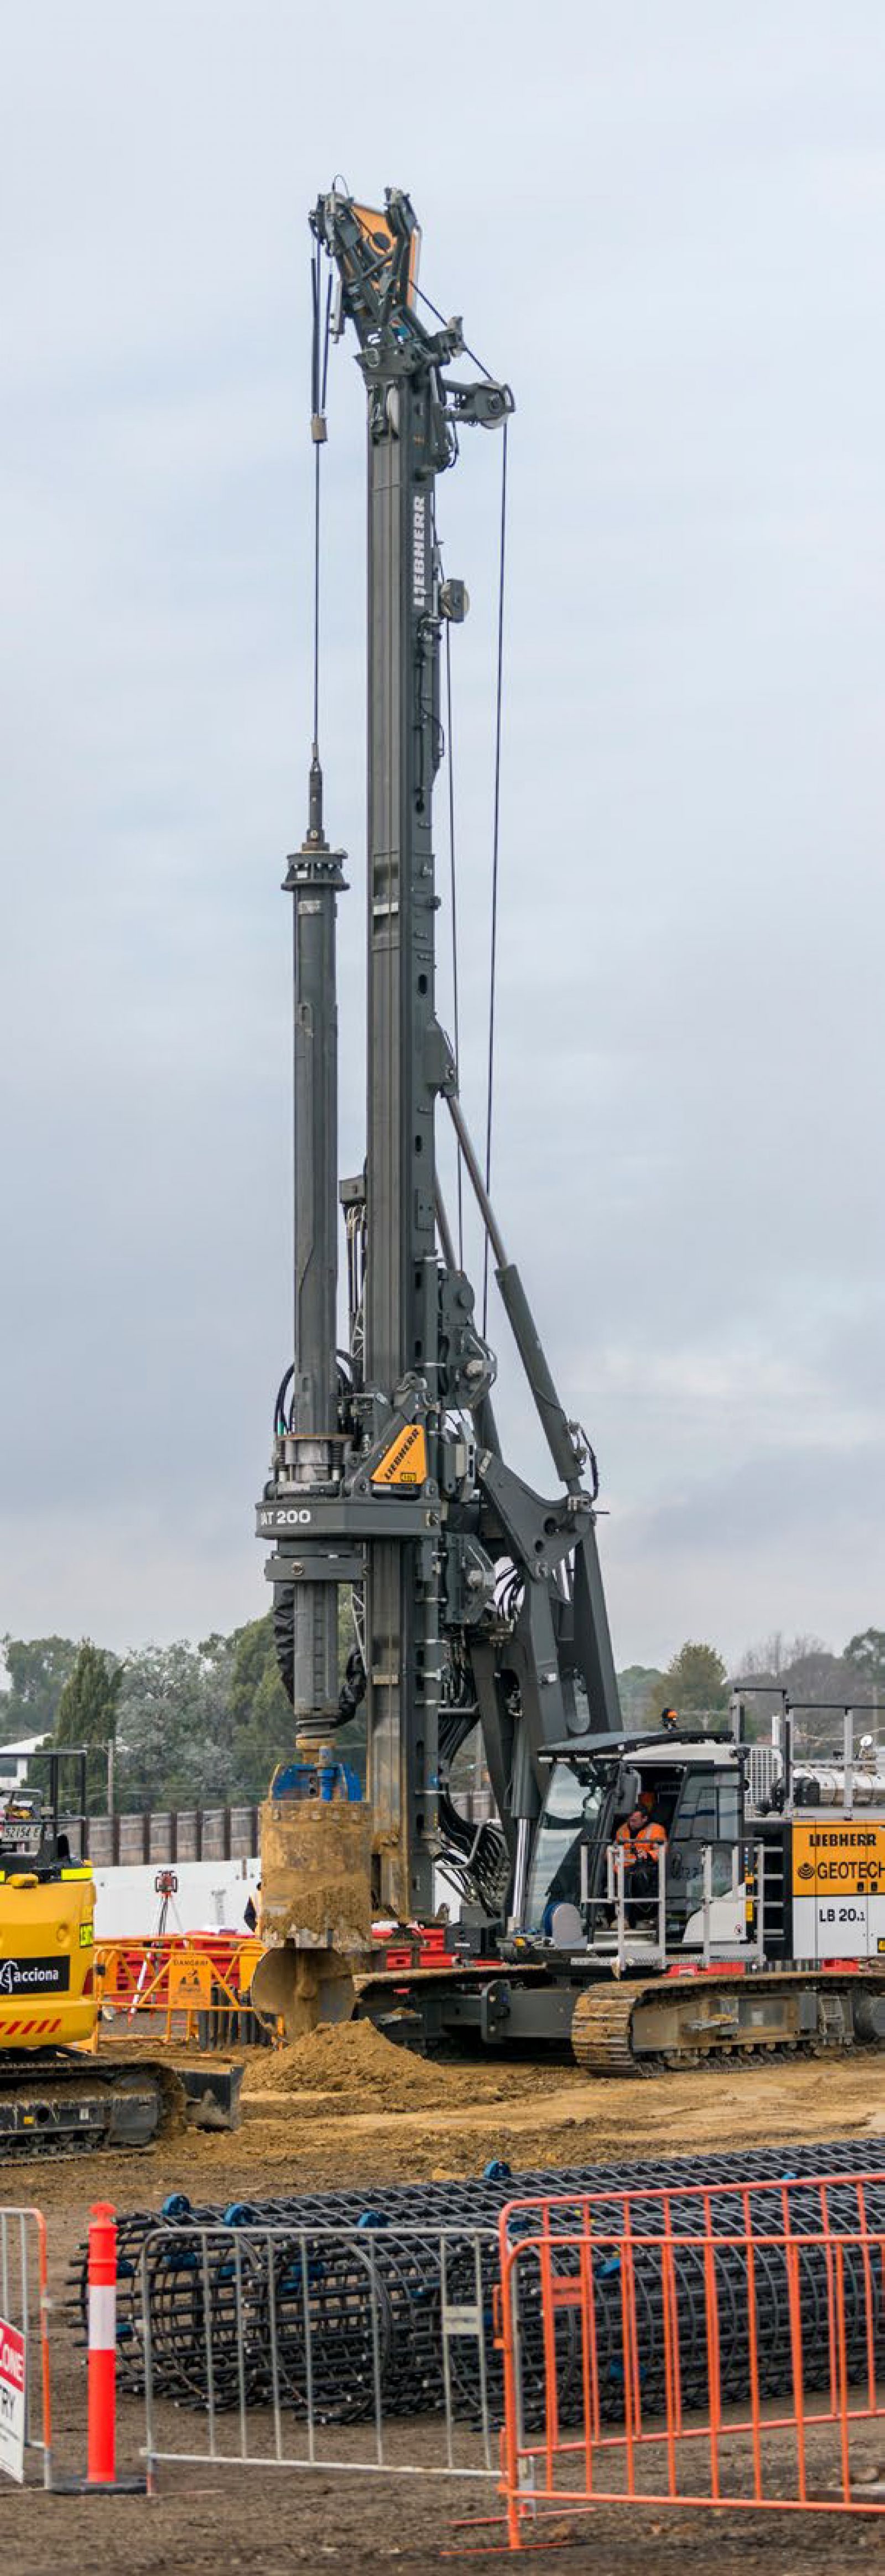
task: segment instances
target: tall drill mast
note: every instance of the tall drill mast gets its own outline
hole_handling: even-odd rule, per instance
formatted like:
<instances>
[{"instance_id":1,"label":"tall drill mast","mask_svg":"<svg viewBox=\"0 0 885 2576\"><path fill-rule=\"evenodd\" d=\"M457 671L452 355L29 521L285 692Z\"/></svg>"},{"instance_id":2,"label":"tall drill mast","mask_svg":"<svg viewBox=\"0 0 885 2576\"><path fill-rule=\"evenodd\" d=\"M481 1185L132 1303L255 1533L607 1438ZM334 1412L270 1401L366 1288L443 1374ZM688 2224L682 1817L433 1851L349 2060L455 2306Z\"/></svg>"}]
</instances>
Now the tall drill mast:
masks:
<instances>
[{"instance_id":1,"label":"tall drill mast","mask_svg":"<svg viewBox=\"0 0 885 2576\"><path fill-rule=\"evenodd\" d=\"M258 1514L260 1533L270 1533L278 1651L299 1741L308 1750L326 1739L339 1714L336 1642L338 1587L351 1590L358 1643L340 1705L346 1715L364 1694L376 1905L403 1920L433 1910L433 1864L441 1858L488 1910L521 1915L545 1749L571 1731L619 1724L617 1692L596 1550L593 1499L580 1482L588 1450L561 1407L515 1266L509 1264L460 1109L453 1053L436 1017L433 785L441 754L439 655L442 619L460 622L467 604L463 583L443 581L436 542L435 479L457 461L459 424L503 424L514 403L506 385L460 381L449 372L464 350L459 321L429 332L416 311L417 224L407 195L392 189L380 214L335 191L320 199L310 221L339 276L338 329L354 324L368 412L368 561L367 1146L365 1174L341 1186L349 1251L350 1354L343 1365L336 1356L333 1198L336 1190L334 912L343 869L324 841L318 761L312 773L310 829L286 876L295 904L296 1295L294 1372L279 1396L272 1475ZM551 1500L535 1494L502 1460L489 1398L497 1363L473 1323L474 1292L455 1260L436 1177L435 1121L439 1099L448 1102L489 1237L499 1286L562 1488ZM470 1843L448 1793L450 1761L478 1722L502 1823Z\"/></svg>"}]
</instances>

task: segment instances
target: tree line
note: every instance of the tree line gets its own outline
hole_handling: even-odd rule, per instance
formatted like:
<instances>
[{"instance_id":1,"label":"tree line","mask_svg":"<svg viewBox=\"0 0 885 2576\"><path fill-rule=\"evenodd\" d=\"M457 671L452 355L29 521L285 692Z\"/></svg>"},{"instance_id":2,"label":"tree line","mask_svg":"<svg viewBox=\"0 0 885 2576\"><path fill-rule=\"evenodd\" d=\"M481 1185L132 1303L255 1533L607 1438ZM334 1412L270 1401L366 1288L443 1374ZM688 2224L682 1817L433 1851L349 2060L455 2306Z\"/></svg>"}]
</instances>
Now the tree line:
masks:
<instances>
[{"instance_id":1,"label":"tree line","mask_svg":"<svg viewBox=\"0 0 885 2576\"><path fill-rule=\"evenodd\" d=\"M56 1635L26 1642L8 1636L2 1641L7 1687L0 1702L0 1734L6 1744L37 1736L43 1746L87 1748L87 1800L91 1812L103 1812L107 1796L109 1745L115 1750L115 1798L119 1809L187 1807L257 1801L264 1797L275 1765L293 1751L293 1716L278 1674L270 1613L227 1634L214 1633L197 1644L182 1639L164 1647L150 1646L119 1656L89 1640L78 1642ZM338 1733L348 1759L354 1759L353 1728Z\"/></svg>"},{"instance_id":2,"label":"tree line","mask_svg":"<svg viewBox=\"0 0 885 2576\"><path fill-rule=\"evenodd\" d=\"M734 1686L739 1686L751 1735L768 1730L767 1719L785 1693L811 1743L838 1738L838 1713L846 1707L871 1709L871 1725L880 1710L885 1715L885 1631L872 1626L852 1636L841 1652L835 1652L814 1635L799 1635L791 1639L779 1630L747 1649L729 1675L719 1651L705 1643L686 1642L663 1669L634 1665L617 1675L623 1712L628 1724L655 1726L663 1709L672 1705L681 1715L713 1715L726 1712Z\"/></svg>"},{"instance_id":3,"label":"tree line","mask_svg":"<svg viewBox=\"0 0 885 2576\"><path fill-rule=\"evenodd\" d=\"M45 1745L88 1749L87 1796L92 1813L106 1804L109 1744L115 1747L116 1803L123 1809L203 1806L264 1798L275 1765L293 1752L293 1716L279 1678L269 1613L225 1635L216 1632L197 1644L182 1640L165 1647L148 1646L120 1656L94 1643L54 1635L34 1640L2 1638L5 1688L0 1695L0 1735L7 1745L34 1737ZM782 1690L799 1711L809 1743L838 1744L841 1707L870 1708L873 1730L878 1709L885 1711L885 1630L870 1627L854 1635L839 1654L811 1635L788 1638L778 1631L747 1650L731 1680L741 1680L751 1733L768 1732L768 1716ZM617 1675L625 1723L655 1728L665 1706L685 1717L725 1714L731 1681L721 1654L708 1643L687 1640L664 1668L634 1664ZM360 1769L364 1744L359 1716L335 1738L345 1757ZM342 1667L348 1644L346 1604L342 1603Z\"/></svg>"}]
</instances>

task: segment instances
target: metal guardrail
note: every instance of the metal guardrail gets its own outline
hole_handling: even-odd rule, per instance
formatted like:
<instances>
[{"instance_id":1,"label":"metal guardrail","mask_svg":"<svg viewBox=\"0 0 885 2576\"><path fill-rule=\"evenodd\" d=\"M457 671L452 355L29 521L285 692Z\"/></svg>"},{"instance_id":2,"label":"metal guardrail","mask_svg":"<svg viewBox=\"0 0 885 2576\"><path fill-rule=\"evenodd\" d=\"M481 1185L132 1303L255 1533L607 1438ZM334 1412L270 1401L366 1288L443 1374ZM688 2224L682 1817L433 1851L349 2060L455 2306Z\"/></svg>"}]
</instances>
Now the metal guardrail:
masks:
<instances>
[{"instance_id":1,"label":"metal guardrail","mask_svg":"<svg viewBox=\"0 0 885 2576\"><path fill-rule=\"evenodd\" d=\"M42 2213L30 2206L5 2205L0 2211L0 2321L24 2341L20 2387L23 2395L25 2472L27 2476L28 2454L42 2458L42 2485L52 2488L52 2442L49 2343L49 2306L46 2227ZM0 2363L6 2360L0 2345Z\"/></svg>"},{"instance_id":2,"label":"metal guardrail","mask_svg":"<svg viewBox=\"0 0 885 2576\"><path fill-rule=\"evenodd\" d=\"M606 1881L603 1893L594 1897L590 1893L589 1850L585 1843L580 1850L580 1905L590 1918L597 1917L594 1944L597 1950L610 1948L619 1975L636 1966L663 1971L679 1954L667 1944L667 1910L670 1893L668 1845L652 1846L642 1868L653 1880L653 1887L637 1896L633 1892L633 1873L623 1844L616 1842L606 1848ZM705 1966L722 1960L753 1967L765 1965L765 1846L760 1842L741 1851L736 1844L731 1851L729 1889L714 1889L715 1846L702 1845L700 1882L694 1911L700 1919L699 1953ZM721 1898L732 1905L734 1938L714 1931L713 1908ZM752 1939L745 1928L749 1901L754 1927ZM738 1912L742 1920L741 1934L737 1928ZM741 1877L749 1862L749 1875Z\"/></svg>"},{"instance_id":3,"label":"metal guardrail","mask_svg":"<svg viewBox=\"0 0 885 2576\"><path fill-rule=\"evenodd\" d=\"M500 2416L490 2370L491 2322L498 2253L493 2229L485 2228L246 2226L190 2224L153 2229L140 2248L140 2302L132 2325L142 2341L138 2356L128 2343L126 2374L143 2373L148 2481L153 2487L160 2464L256 2466L490 2479L499 2476L496 2426ZM159 2408L164 2397L204 2418L205 2439L170 2443ZM403 2419L429 2418L416 2451Z\"/></svg>"}]
</instances>

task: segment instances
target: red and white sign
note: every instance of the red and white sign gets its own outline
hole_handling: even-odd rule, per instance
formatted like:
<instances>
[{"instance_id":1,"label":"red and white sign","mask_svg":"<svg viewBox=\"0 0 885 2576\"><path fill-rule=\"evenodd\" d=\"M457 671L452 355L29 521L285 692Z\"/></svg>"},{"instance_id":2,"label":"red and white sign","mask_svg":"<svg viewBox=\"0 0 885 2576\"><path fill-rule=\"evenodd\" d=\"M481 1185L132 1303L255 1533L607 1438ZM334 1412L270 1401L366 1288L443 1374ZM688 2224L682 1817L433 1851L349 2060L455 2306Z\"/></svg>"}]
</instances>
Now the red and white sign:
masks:
<instances>
[{"instance_id":1,"label":"red and white sign","mask_svg":"<svg viewBox=\"0 0 885 2576\"><path fill-rule=\"evenodd\" d=\"M24 2481L24 2466L26 2367L26 2344L24 2335L15 2327L0 2318L0 2470L20 2484Z\"/></svg>"}]
</instances>

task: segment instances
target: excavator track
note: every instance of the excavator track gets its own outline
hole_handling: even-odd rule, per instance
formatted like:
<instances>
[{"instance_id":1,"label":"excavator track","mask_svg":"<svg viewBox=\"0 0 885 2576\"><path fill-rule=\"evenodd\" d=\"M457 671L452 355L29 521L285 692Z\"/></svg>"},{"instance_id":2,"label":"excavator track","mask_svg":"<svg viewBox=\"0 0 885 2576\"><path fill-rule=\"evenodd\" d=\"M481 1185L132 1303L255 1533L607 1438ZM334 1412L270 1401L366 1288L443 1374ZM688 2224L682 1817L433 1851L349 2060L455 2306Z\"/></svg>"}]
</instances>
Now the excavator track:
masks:
<instances>
[{"instance_id":1,"label":"excavator track","mask_svg":"<svg viewBox=\"0 0 885 2576\"><path fill-rule=\"evenodd\" d=\"M121 2149L145 2147L184 2125L186 2100L184 2087L173 2069L156 2060L103 2066L100 2059L73 2052L41 2051L0 2058L0 2161L18 2157L66 2156L108 2148Z\"/></svg>"},{"instance_id":2,"label":"excavator track","mask_svg":"<svg viewBox=\"0 0 885 2576\"><path fill-rule=\"evenodd\" d=\"M885 1977L872 1972L841 1979L834 1972L791 1970L736 1976L724 1969L721 1974L603 1982L586 1989L575 2004L570 2041L576 2061L589 2074L613 2076L692 2068L719 2055L772 2054L783 2049L816 2053L824 2048L885 2045Z\"/></svg>"}]
</instances>

